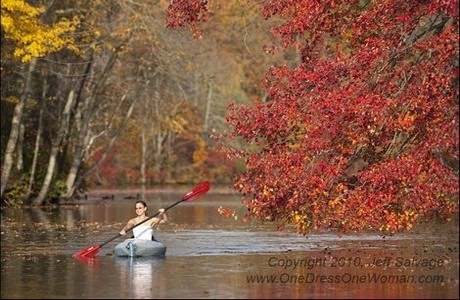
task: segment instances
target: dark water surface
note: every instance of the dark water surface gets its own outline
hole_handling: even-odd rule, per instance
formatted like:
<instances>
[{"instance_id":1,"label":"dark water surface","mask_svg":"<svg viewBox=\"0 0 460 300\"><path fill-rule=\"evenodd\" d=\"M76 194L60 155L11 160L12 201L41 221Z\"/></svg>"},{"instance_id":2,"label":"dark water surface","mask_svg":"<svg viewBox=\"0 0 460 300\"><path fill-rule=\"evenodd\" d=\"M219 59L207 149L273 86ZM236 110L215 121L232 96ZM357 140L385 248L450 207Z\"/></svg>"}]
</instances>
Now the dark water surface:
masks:
<instances>
[{"instance_id":1,"label":"dark water surface","mask_svg":"<svg viewBox=\"0 0 460 300\"><path fill-rule=\"evenodd\" d=\"M112 256L112 249L121 239L116 240L104 246L94 259L76 260L71 255L89 246L99 244L115 236L129 218L134 217L134 200L123 199L82 201L80 205L43 209L1 209L1 298L243 298L459 298L458 219L443 225L435 222L417 226L410 232L384 237L376 233L354 233L340 236L331 232L314 232L306 238L291 231L277 232L272 224L243 223L240 219L220 217L216 210L220 206L244 209L235 195L219 195L210 193L195 201L181 204L168 211L170 222L159 227L154 236L167 246L166 258L119 258ZM163 195L147 202L151 213L180 199L172 195Z\"/></svg>"}]
</instances>

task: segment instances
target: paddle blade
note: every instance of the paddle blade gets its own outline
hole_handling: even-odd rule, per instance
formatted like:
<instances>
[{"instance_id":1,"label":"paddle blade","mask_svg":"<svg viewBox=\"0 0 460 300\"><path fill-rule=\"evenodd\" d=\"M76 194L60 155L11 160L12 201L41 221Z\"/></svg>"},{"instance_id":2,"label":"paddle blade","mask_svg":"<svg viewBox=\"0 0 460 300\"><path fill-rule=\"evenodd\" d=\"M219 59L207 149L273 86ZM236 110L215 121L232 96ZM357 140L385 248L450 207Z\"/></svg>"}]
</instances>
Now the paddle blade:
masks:
<instances>
[{"instance_id":1,"label":"paddle blade","mask_svg":"<svg viewBox=\"0 0 460 300\"><path fill-rule=\"evenodd\" d=\"M74 254L73 253L73 257L81 258L82 257L91 257L98 253L101 247L99 245L95 245L88 248L82 250Z\"/></svg>"},{"instance_id":2,"label":"paddle blade","mask_svg":"<svg viewBox=\"0 0 460 300\"><path fill-rule=\"evenodd\" d=\"M206 181L196 186L193 190L189 192L183 197L182 201L187 201L193 199L202 195L206 193L210 189L211 185L210 183Z\"/></svg>"}]
</instances>

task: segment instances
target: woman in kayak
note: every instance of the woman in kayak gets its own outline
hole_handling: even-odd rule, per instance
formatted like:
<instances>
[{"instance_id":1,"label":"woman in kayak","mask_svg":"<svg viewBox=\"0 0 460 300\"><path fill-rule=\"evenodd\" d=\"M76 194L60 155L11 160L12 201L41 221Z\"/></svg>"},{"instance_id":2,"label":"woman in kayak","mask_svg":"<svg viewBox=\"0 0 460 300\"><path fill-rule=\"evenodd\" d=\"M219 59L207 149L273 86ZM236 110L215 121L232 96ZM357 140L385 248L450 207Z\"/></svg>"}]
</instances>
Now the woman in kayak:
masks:
<instances>
[{"instance_id":1,"label":"woman in kayak","mask_svg":"<svg viewBox=\"0 0 460 300\"><path fill-rule=\"evenodd\" d=\"M134 238L141 239L155 240L153 234L153 227L158 224L163 224L167 222L168 218L163 207L159 211L159 216L152 218L133 229ZM137 217L130 219L120 232L121 235L125 235L127 230L135 226L143 221L148 218L147 213L148 208L146 203L143 201L135 201L135 209Z\"/></svg>"}]
</instances>

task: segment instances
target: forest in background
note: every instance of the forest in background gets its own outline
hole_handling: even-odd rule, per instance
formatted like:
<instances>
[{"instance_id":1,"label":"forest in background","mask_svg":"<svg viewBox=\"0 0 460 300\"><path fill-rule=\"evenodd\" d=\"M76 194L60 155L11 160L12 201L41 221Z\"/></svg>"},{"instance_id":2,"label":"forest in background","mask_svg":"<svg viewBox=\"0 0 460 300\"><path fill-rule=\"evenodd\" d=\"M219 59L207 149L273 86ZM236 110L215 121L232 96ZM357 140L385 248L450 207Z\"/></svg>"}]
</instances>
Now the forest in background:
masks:
<instances>
[{"instance_id":1,"label":"forest in background","mask_svg":"<svg viewBox=\"0 0 460 300\"><path fill-rule=\"evenodd\" d=\"M437 218L448 220L458 211L459 171L459 6L457 0L353 0L295 1L291 0L229 1L176 0L167 2L119 1L43 1L39 9L19 0L2 1L2 66L2 117L4 105L9 124L2 122L2 198L8 204L27 202L38 206L52 199L69 198L89 186L177 183L205 180L230 183L240 192L247 210L244 217L295 225L300 233L307 234L311 228L335 228L343 231L372 229L390 233L411 229L416 222ZM219 208L221 215L237 217L235 211ZM8 128L7 141L3 136Z\"/></svg>"},{"instance_id":2,"label":"forest in background","mask_svg":"<svg viewBox=\"0 0 460 300\"><path fill-rule=\"evenodd\" d=\"M226 112L229 101L248 104L265 96L258 83L271 64L293 62L297 59L295 51L285 55L261 55L262 47L273 38L269 31L269 23L263 22L263 17L248 3L237 1L213 1L208 18L213 21L200 29L205 38L200 38L188 29L167 29L165 17L168 1L45 1L2 1L2 57L1 146L2 174L9 163L11 171L8 180L2 175L2 199L9 204L35 203L41 204L75 196L76 192L95 187L122 187L168 183L191 183L209 179L216 183L230 183L237 169L243 169L242 163L228 161L213 137L226 130ZM13 118L20 115L15 131L17 143L13 152L8 144ZM21 104L21 113L15 111Z\"/></svg>"}]
</instances>

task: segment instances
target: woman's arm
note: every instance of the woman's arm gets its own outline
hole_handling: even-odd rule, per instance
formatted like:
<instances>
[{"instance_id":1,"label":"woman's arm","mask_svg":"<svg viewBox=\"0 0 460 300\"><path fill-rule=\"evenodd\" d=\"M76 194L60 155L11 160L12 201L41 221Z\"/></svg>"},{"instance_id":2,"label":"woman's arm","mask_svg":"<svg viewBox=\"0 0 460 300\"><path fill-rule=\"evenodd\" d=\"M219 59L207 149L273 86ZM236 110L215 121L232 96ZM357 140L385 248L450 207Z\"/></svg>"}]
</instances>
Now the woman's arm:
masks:
<instances>
[{"instance_id":1,"label":"woman's arm","mask_svg":"<svg viewBox=\"0 0 460 300\"><path fill-rule=\"evenodd\" d=\"M165 215L165 210L163 208L158 211L160 212L159 217L156 217L152 219L151 226L153 226L159 224L163 224L167 222L168 220L168 218L166 214Z\"/></svg>"},{"instance_id":2,"label":"woman's arm","mask_svg":"<svg viewBox=\"0 0 460 300\"><path fill-rule=\"evenodd\" d=\"M168 220L168 218L165 212L164 213L164 208L163 210L162 208L163 212L161 213L160 214L161 219L160 224L163 224L167 222Z\"/></svg>"},{"instance_id":3,"label":"woman's arm","mask_svg":"<svg viewBox=\"0 0 460 300\"><path fill-rule=\"evenodd\" d=\"M128 222L119 233L122 235L125 235L126 234L126 230L127 230L134 226L134 222L132 219L128 221Z\"/></svg>"}]
</instances>

